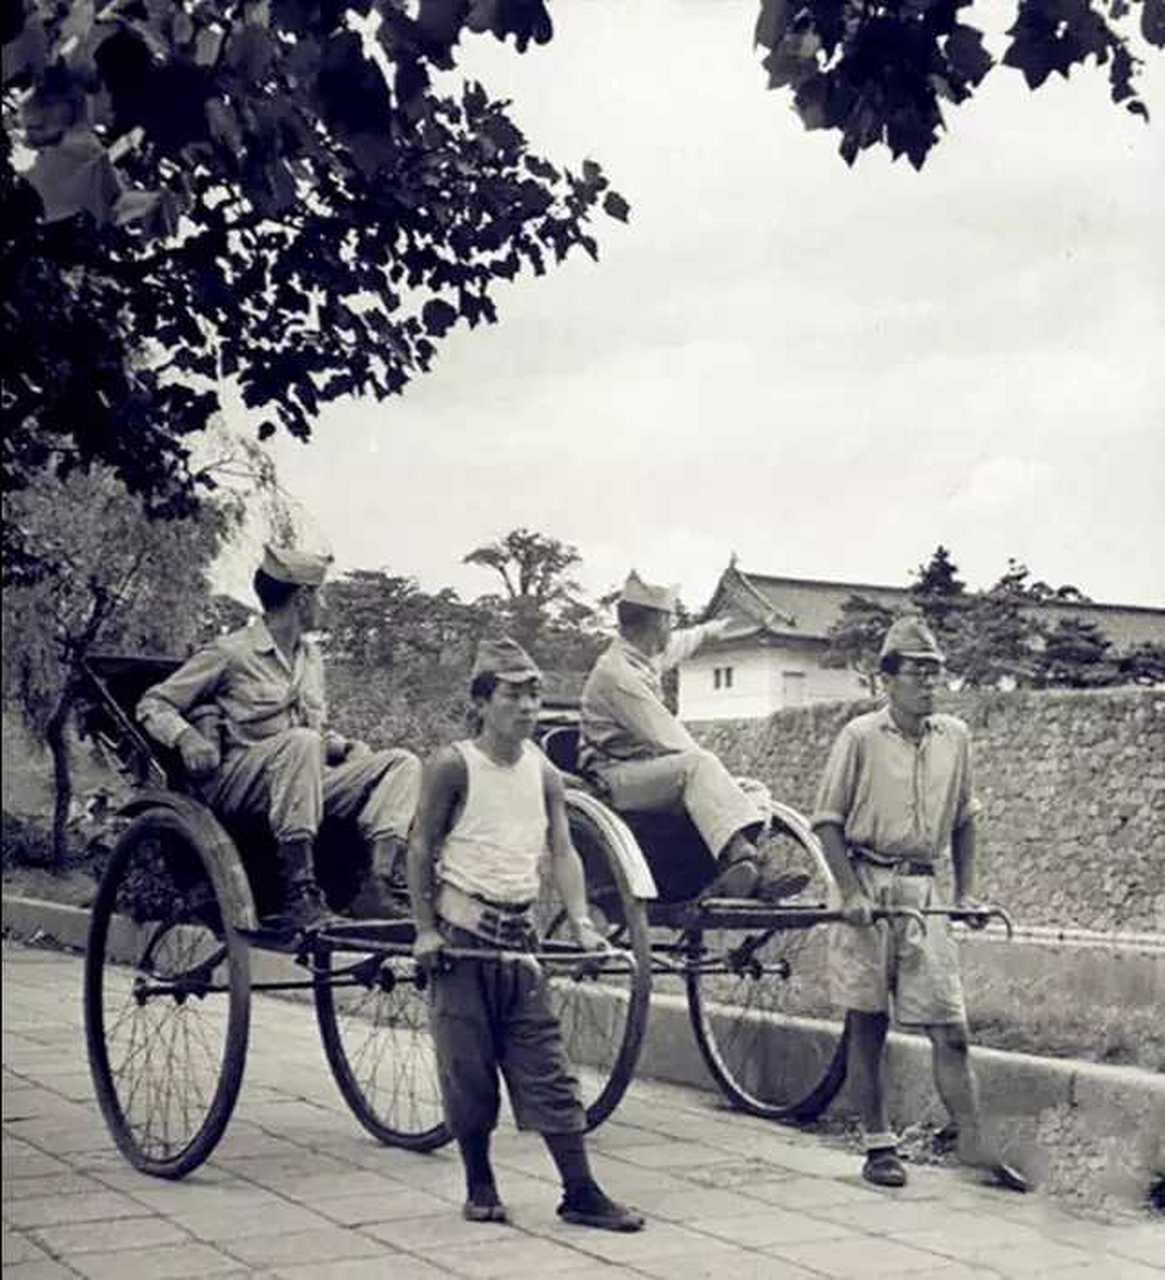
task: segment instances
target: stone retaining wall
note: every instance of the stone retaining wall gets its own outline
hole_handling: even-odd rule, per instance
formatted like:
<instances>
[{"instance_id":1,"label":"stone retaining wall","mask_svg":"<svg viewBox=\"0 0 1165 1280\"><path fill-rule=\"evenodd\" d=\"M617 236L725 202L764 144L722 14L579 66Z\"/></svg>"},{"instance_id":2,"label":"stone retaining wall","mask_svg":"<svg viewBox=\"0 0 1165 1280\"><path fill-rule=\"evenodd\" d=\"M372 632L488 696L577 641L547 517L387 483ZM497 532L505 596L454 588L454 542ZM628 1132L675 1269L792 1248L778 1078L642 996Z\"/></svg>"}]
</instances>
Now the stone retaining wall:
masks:
<instances>
[{"instance_id":1,"label":"stone retaining wall","mask_svg":"<svg viewBox=\"0 0 1165 1280\"><path fill-rule=\"evenodd\" d=\"M975 748L977 789L986 809L981 841L980 894L1005 904L1023 924L1165 932L1165 692L1121 689L1097 691L967 691L946 696L941 708L962 717L971 727ZM833 739L846 721L875 704L865 702L786 709L763 721L692 723L697 739L720 755L734 771L763 779L778 797L808 813L812 810L817 782Z\"/></svg>"}]
</instances>

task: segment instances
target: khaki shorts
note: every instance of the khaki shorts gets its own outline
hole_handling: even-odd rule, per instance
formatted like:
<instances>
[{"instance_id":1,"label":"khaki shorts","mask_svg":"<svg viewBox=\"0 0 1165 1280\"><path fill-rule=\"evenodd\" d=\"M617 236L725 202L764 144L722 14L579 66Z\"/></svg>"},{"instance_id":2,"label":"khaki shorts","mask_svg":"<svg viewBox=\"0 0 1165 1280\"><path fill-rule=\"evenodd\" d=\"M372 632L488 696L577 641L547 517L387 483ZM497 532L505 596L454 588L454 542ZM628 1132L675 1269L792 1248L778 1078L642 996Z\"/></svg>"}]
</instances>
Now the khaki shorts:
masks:
<instances>
[{"instance_id":1,"label":"khaki shorts","mask_svg":"<svg viewBox=\"0 0 1165 1280\"><path fill-rule=\"evenodd\" d=\"M838 924L831 931L829 951L829 976L831 999L842 1008L868 1012L890 1012L892 998L894 1018L901 1026L965 1023L966 1013L955 941L948 918L930 916L924 936L915 922L903 920L881 921L867 927ZM935 901L936 889L934 877L900 875L894 870L855 860L852 865L870 900L878 906L926 907Z\"/></svg>"}]
</instances>

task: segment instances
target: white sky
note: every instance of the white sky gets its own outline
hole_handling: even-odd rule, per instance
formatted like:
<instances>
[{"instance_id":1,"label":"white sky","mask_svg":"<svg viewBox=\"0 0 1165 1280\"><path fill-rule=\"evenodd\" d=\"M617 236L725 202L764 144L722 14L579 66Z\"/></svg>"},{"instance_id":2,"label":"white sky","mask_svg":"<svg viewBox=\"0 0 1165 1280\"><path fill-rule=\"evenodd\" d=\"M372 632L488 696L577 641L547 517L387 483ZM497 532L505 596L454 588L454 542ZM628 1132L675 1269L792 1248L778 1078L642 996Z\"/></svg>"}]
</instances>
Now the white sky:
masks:
<instances>
[{"instance_id":1,"label":"white sky","mask_svg":"<svg viewBox=\"0 0 1165 1280\"><path fill-rule=\"evenodd\" d=\"M768 92L751 42L756 0L558 0L554 42L520 57L487 37L470 38L460 65L506 98L535 149L560 165L594 156L634 207L628 227L600 218L601 263L584 258L499 291L500 324L447 338L434 371L389 403L345 401L325 411L308 446L284 438L274 448L281 476L342 568L386 567L471 598L494 588L487 571L459 563L465 551L522 524L578 545L584 586L595 594L619 582L629 567L680 586L689 605L703 605L733 550L746 570L898 585L942 541L973 587L990 585L1014 555L1051 583L1071 582L1099 600L1165 605L1165 324L1165 59L1156 54L1141 83L1155 120L1150 126L1110 105L1104 71L1088 68L1030 94L1016 71L998 69L974 102L948 112L950 131L920 173L868 152L848 171L832 133L806 133L783 92ZM975 12L1002 13L995 0Z\"/></svg>"}]
</instances>

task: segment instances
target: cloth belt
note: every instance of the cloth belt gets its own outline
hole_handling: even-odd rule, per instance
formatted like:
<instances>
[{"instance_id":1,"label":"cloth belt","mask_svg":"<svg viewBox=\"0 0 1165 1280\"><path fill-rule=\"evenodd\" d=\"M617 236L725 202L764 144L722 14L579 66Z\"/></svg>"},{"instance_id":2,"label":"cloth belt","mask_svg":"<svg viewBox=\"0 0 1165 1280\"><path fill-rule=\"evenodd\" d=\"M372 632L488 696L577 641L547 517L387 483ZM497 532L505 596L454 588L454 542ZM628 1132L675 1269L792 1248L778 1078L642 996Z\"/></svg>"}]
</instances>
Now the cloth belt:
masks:
<instances>
[{"instance_id":1,"label":"cloth belt","mask_svg":"<svg viewBox=\"0 0 1165 1280\"><path fill-rule=\"evenodd\" d=\"M882 854L863 846L852 845L848 848L851 856L876 866L892 869L898 874L904 876L935 876L935 869L932 863L898 856Z\"/></svg>"},{"instance_id":2,"label":"cloth belt","mask_svg":"<svg viewBox=\"0 0 1165 1280\"><path fill-rule=\"evenodd\" d=\"M532 902L518 903L506 903L491 901L466 892L444 881L439 888L435 904L436 914L449 924L467 931L496 946L517 949L531 949L537 941L531 912Z\"/></svg>"}]
</instances>

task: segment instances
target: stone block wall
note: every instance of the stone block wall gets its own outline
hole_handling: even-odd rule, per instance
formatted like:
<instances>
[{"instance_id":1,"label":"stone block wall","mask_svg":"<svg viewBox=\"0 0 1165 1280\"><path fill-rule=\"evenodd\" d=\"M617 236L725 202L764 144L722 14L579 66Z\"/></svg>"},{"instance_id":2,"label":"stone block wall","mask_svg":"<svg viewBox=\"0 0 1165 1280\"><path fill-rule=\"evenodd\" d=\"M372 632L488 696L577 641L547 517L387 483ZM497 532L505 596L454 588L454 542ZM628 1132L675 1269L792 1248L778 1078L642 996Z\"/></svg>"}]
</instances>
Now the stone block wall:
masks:
<instances>
[{"instance_id":1,"label":"stone block wall","mask_svg":"<svg viewBox=\"0 0 1165 1280\"><path fill-rule=\"evenodd\" d=\"M1120 688L1100 691L965 691L945 696L941 708L967 720L973 735L978 793L985 806L980 842L979 894L1005 904L1023 924L1165 932L1165 692ZM703 744L716 751L732 770L763 779L778 797L807 813L811 812L818 779L833 738L847 720L876 704L867 702L786 709L763 721L694 723L690 727Z\"/></svg>"}]
</instances>

